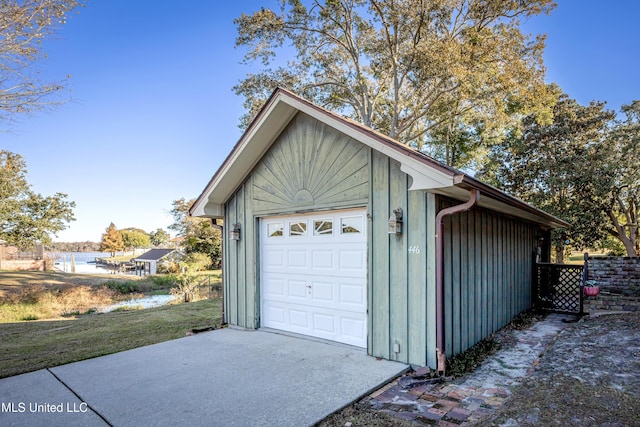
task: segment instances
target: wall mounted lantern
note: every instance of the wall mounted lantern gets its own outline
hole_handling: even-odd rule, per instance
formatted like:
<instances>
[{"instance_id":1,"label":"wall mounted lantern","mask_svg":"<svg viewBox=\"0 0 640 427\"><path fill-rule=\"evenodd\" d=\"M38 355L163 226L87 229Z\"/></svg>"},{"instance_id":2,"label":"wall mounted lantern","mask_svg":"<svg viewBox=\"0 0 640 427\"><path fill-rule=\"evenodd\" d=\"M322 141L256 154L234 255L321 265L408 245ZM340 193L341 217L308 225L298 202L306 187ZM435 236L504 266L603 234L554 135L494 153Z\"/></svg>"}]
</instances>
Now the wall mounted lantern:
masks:
<instances>
[{"instance_id":1,"label":"wall mounted lantern","mask_svg":"<svg viewBox=\"0 0 640 427\"><path fill-rule=\"evenodd\" d=\"M241 232L240 227L240 223L235 223L230 231L230 240L240 241L240 234Z\"/></svg>"},{"instance_id":2,"label":"wall mounted lantern","mask_svg":"<svg viewBox=\"0 0 640 427\"><path fill-rule=\"evenodd\" d=\"M388 233L398 235L402 233L402 226L403 212L401 208L393 210L393 214L389 217L388 224Z\"/></svg>"}]
</instances>

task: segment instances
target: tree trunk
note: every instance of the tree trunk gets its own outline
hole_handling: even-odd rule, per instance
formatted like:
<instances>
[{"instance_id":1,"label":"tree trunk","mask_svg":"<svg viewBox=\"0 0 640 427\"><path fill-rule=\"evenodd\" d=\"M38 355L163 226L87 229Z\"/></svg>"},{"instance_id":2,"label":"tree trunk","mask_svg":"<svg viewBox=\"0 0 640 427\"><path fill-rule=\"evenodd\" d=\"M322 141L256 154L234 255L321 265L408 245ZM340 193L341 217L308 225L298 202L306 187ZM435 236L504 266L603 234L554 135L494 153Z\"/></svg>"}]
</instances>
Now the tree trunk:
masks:
<instances>
[{"instance_id":1,"label":"tree trunk","mask_svg":"<svg viewBox=\"0 0 640 427\"><path fill-rule=\"evenodd\" d=\"M564 262L564 247L562 246L556 246L555 251L556 249L556 256L555 263L558 264L563 264Z\"/></svg>"},{"instance_id":2,"label":"tree trunk","mask_svg":"<svg viewBox=\"0 0 640 427\"><path fill-rule=\"evenodd\" d=\"M625 232L625 228L618 221L616 217L614 212L610 210L608 213L611 223L615 229L615 233L610 229L610 234L619 239L623 244L627 253L627 256L632 257L639 256L635 249L635 232L636 230L632 227L628 227L629 231L629 236Z\"/></svg>"},{"instance_id":3,"label":"tree trunk","mask_svg":"<svg viewBox=\"0 0 640 427\"><path fill-rule=\"evenodd\" d=\"M636 252L634 242L625 234L623 233L618 235L619 240L622 242L629 257L635 257L639 255Z\"/></svg>"}]
</instances>

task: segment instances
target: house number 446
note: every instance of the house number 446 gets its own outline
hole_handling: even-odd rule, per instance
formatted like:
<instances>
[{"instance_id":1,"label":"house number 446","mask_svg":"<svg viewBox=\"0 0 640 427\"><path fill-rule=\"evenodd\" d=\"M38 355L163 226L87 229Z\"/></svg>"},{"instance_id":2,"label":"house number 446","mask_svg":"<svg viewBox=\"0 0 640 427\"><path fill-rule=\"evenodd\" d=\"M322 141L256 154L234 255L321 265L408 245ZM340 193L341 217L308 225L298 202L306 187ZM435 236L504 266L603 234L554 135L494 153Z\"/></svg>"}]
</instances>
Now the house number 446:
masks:
<instances>
[{"instance_id":1,"label":"house number 446","mask_svg":"<svg viewBox=\"0 0 640 427\"><path fill-rule=\"evenodd\" d=\"M409 246L408 251L409 254L419 254L420 252L420 247L418 246Z\"/></svg>"}]
</instances>

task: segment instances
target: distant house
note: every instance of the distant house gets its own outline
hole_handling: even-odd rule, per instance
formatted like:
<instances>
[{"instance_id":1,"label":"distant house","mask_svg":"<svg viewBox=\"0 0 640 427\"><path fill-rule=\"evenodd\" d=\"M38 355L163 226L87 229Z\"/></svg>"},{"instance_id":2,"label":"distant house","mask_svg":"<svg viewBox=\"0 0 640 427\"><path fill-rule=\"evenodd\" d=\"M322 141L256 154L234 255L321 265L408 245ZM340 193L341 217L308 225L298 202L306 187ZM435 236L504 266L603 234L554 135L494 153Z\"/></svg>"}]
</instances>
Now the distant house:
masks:
<instances>
[{"instance_id":1,"label":"distant house","mask_svg":"<svg viewBox=\"0 0 640 427\"><path fill-rule=\"evenodd\" d=\"M532 277L535 253L548 261L550 229L569 226L565 222L526 203L373 130L313 104L285 90L277 88L191 208L190 215L224 220L223 244L224 310L228 323L245 328L271 328L363 347L373 356L444 370L444 358L460 353L504 325L532 304Z\"/></svg>"},{"instance_id":2,"label":"distant house","mask_svg":"<svg viewBox=\"0 0 640 427\"><path fill-rule=\"evenodd\" d=\"M182 254L175 249L152 249L137 257L131 260L135 263L136 269L136 274L143 275L152 275L157 273L158 265L167 262L179 259Z\"/></svg>"}]
</instances>

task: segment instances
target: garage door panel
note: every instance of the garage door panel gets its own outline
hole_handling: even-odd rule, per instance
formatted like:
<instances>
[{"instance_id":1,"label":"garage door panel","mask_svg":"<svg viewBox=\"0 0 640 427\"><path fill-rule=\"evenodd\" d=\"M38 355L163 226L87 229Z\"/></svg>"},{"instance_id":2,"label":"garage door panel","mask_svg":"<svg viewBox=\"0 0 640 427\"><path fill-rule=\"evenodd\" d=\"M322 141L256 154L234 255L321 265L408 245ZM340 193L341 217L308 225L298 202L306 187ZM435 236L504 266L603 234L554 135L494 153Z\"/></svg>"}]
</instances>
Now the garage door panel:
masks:
<instances>
[{"instance_id":1,"label":"garage door panel","mask_svg":"<svg viewBox=\"0 0 640 427\"><path fill-rule=\"evenodd\" d=\"M307 297L308 290L306 281L293 280L289 280L287 288L288 290L288 295L282 295L285 297L289 297L293 300L297 300L300 302L306 301Z\"/></svg>"},{"instance_id":2,"label":"garage door panel","mask_svg":"<svg viewBox=\"0 0 640 427\"><path fill-rule=\"evenodd\" d=\"M312 264L311 266L315 271L320 270L327 270L331 271L335 268L334 255L334 251L329 249L329 250L310 249L311 255Z\"/></svg>"},{"instance_id":3,"label":"garage door panel","mask_svg":"<svg viewBox=\"0 0 640 427\"><path fill-rule=\"evenodd\" d=\"M286 258L287 262L286 267L290 269L300 269L307 270L309 267L307 259L308 251L302 248L295 250L288 250Z\"/></svg>"},{"instance_id":4,"label":"garage door panel","mask_svg":"<svg viewBox=\"0 0 640 427\"><path fill-rule=\"evenodd\" d=\"M361 272L365 269L366 261L362 252L363 251L347 250L339 250L339 266L341 271L348 270L354 271Z\"/></svg>"},{"instance_id":5,"label":"garage door panel","mask_svg":"<svg viewBox=\"0 0 640 427\"><path fill-rule=\"evenodd\" d=\"M332 282L312 281L310 285L311 293L311 299L318 301L323 301L331 303L335 303L335 292L336 284Z\"/></svg>"},{"instance_id":6,"label":"garage door panel","mask_svg":"<svg viewBox=\"0 0 640 427\"><path fill-rule=\"evenodd\" d=\"M316 332L328 334L332 336L336 335L335 315L333 313L329 315L315 312L317 313L313 313L313 325Z\"/></svg>"},{"instance_id":7,"label":"garage door panel","mask_svg":"<svg viewBox=\"0 0 640 427\"><path fill-rule=\"evenodd\" d=\"M285 302L289 301L316 307L334 308L338 310L358 312L366 311L366 287L363 279L338 278L328 281L327 277L317 276L310 276L302 280L290 279L286 278L282 280L269 280L263 294L264 300Z\"/></svg>"},{"instance_id":8,"label":"garage door panel","mask_svg":"<svg viewBox=\"0 0 640 427\"><path fill-rule=\"evenodd\" d=\"M334 310L320 307L313 307L299 310L297 305L284 302L280 303L274 302L265 303L266 309L265 314L269 317L262 322L264 327L283 330L346 343L366 348L366 316L361 313L338 312Z\"/></svg>"},{"instance_id":9,"label":"garage door panel","mask_svg":"<svg viewBox=\"0 0 640 427\"><path fill-rule=\"evenodd\" d=\"M262 326L284 330L366 347L366 279L367 269L366 218L364 209L268 218L261 221L262 262L261 267L262 304L263 308L261 322Z\"/></svg>"},{"instance_id":10,"label":"garage door panel","mask_svg":"<svg viewBox=\"0 0 640 427\"><path fill-rule=\"evenodd\" d=\"M365 329L365 325L366 319L349 317L347 316L342 316L340 320L341 320L341 331L343 335L350 337L354 340L366 343L366 335L362 334Z\"/></svg>"},{"instance_id":11,"label":"garage door panel","mask_svg":"<svg viewBox=\"0 0 640 427\"><path fill-rule=\"evenodd\" d=\"M268 327L277 328L281 328L286 325L286 311L285 307L274 306L273 304L267 304L269 303L263 305L264 316L269 319L269 323Z\"/></svg>"},{"instance_id":12,"label":"garage door panel","mask_svg":"<svg viewBox=\"0 0 640 427\"><path fill-rule=\"evenodd\" d=\"M286 293L285 280L280 278L269 278L266 282L264 288L265 295L264 295L267 299L272 298L282 297L286 297Z\"/></svg>"},{"instance_id":13,"label":"garage door panel","mask_svg":"<svg viewBox=\"0 0 640 427\"><path fill-rule=\"evenodd\" d=\"M268 269L273 268L284 267L284 257L285 251L281 249L277 249L272 247L268 247L263 250L263 263L264 267Z\"/></svg>"},{"instance_id":14,"label":"garage door panel","mask_svg":"<svg viewBox=\"0 0 640 427\"><path fill-rule=\"evenodd\" d=\"M308 330L310 325L309 318L309 312L305 310L301 310L289 308L289 316L290 324L294 327L302 328L304 330Z\"/></svg>"},{"instance_id":15,"label":"garage door panel","mask_svg":"<svg viewBox=\"0 0 640 427\"><path fill-rule=\"evenodd\" d=\"M365 292L364 287L360 284L338 283L339 290L339 294L340 304L348 306L353 306L356 308L366 308L365 304L366 304Z\"/></svg>"}]
</instances>

